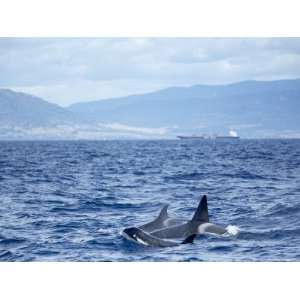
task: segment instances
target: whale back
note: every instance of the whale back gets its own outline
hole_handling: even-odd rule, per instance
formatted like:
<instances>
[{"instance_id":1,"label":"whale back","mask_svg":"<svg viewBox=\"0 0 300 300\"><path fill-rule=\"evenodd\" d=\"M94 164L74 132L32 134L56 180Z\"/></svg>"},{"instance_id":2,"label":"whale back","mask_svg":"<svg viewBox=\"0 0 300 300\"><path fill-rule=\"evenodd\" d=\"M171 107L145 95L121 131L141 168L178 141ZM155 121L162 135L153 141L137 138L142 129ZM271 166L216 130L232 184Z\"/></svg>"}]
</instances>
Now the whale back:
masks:
<instances>
[{"instance_id":1,"label":"whale back","mask_svg":"<svg viewBox=\"0 0 300 300\"><path fill-rule=\"evenodd\" d=\"M142 225L138 227L140 229L146 232L150 232L158 229L164 227L164 222L169 218L167 210L168 208L168 204L164 206L163 206L157 218L150 222Z\"/></svg>"}]
</instances>

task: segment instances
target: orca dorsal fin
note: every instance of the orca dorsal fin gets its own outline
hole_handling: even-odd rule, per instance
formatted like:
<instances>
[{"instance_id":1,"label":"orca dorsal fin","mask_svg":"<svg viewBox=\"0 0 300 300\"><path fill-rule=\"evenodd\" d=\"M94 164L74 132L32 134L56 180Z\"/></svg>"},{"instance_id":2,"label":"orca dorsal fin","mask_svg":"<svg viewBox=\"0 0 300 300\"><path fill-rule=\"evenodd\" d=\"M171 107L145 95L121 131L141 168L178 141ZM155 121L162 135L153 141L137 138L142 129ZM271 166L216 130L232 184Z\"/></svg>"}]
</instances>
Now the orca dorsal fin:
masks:
<instances>
[{"instance_id":1,"label":"orca dorsal fin","mask_svg":"<svg viewBox=\"0 0 300 300\"><path fill-rule=\"evenodd\" d=\"M191 221L191 222L196 223L204 223L209 222L208 210L207 199L206 195L204 195L201 200L193 217Z\"/></svg>"},{"instance_id":2,"label":"orca dorsal fin","mask_svg":"<svg viewBox=\"0 0 300 300\"><path fill-rule=\"evenodd\" d=\"M167 204L165 205L164 205L160 212L159 217L158 215L157 219L162 220L168 219L169 218L167 210L169 205Z\"/></svg>"},{"instance_id":3,"label":"orca dorsal fin","mask_svg":"<svg viewBox=\"0 0 300 300\"><path fill-rule=\"evenodd\" d=\"M181 244L189 244L193 243L194 239L196 236L196 234L192 234L188 236Z\"/></svg>"}]
</instances>

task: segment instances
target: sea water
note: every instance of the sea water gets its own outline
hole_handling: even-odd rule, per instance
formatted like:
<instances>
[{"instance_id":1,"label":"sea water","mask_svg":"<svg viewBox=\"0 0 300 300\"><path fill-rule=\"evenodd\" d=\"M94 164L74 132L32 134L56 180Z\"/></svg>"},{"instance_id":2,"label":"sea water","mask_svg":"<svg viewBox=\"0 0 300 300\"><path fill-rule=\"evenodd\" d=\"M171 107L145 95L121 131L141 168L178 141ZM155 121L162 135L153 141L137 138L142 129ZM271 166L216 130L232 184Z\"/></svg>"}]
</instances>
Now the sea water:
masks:
<instances>
[{"instance_id":1,"label":"sea water","mask_svg":"<svg viewBox=\"0 0 300 300\"><path fill-rule=\"evenodd\" d=\"M0 261L300 261L300 140L183 141L179 140L145 141L125 141L0 141ZM200 199L205 193L208 198L210 222L225 226L238 226L240 233L235 236L223 236L199 235L192 244L169 248L153 248L135 244L124 239L120 234L123 228L145 223L155 218L164 204L168 203L170 216L191 219Z\"/></svg>"}]
</instances>

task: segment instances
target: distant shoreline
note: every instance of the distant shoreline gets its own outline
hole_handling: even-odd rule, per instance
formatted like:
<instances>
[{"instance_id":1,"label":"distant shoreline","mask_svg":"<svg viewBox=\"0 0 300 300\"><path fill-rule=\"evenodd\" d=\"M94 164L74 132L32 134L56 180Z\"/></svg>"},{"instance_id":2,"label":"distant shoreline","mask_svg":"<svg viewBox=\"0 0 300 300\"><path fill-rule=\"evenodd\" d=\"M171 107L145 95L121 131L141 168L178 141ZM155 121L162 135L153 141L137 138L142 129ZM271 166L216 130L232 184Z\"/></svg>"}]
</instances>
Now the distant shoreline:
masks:
<instances>
[{"instance_id":1,"label":"distant shoreline","mask_svg":"<svg viewBox=\"0 0 300 300\"><path fill-rule=\"evenodd\" d=\"M300 140L300 136L299 138L284 138L280 137L282 138L241 138L238 140L227 140L205 139L201 139L197 140L193 139L189 140L182 140L175 138L151 139L147 138L143 139L128 139L91 139L1 139L0 137L0 143L3 142L109 142L128 141L132 141L136 142L141 141L149 141L153 142L158 141L176 141L180 143L237 143L245 141L259 140L263 141L264 140L286 140L284 141L293 140Z\"/></svg>"}]
</instances>

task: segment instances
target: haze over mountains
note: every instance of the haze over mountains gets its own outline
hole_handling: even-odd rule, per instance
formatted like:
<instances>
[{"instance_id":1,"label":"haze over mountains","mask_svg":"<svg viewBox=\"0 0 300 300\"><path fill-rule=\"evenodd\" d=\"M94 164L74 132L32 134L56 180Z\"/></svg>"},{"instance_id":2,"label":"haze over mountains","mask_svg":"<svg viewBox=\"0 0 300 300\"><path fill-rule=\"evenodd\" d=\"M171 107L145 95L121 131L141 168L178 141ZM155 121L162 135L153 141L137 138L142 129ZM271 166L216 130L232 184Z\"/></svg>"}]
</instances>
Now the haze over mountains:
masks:
<instances>
[{"instance_id":1,"label":"haze over mountains","mask_svg":"<svg viewBox=\"0 0 300 300\"><path fill-rule=\"evenodd\" d=\"M300 137L300 79L294 80L264 81L266 82L248 81L226 85L198 85L190 87L173 87L155 92L139 95L89 102L77 103L65 108L50 103L40 98L22 93L17 93L10 90L0 90L0 139L79 139L83 138L92 139L115 138L172 138L179 134L227 134L230 128L236 130L240 136L245 138L262 137Z\"/></svg>"}]
</instances>

